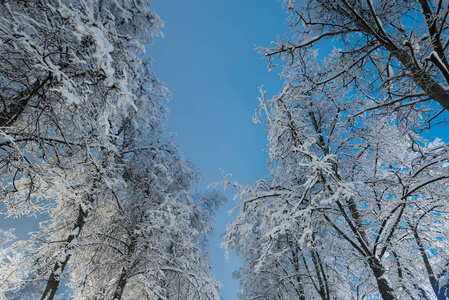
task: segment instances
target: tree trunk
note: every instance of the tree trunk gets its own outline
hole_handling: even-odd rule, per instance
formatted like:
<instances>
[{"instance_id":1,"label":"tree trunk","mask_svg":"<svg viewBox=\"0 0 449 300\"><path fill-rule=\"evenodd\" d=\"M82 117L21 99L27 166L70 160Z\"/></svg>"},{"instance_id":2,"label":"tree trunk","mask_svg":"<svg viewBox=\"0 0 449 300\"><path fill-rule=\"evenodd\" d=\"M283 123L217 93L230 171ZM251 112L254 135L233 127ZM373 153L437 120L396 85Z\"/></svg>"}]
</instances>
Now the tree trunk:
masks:
<instances>
[{"instance_id":1,"label":"tree trunk","mask_svg":"<svg viewBox=\"0 0 449 300\"><path fill-rule=\"evenodd\" d=\"M114 294L113 298L114 300L118 300L122 299L124 289L127 283L128 277L128 275L125 269L126 268L122 268L122 271L116 288Z\"/></svg>"},{"instance_id":2,"label":"tree trunk","mask_svg":"<svg viewBox=\"0 0 449 300\"><path fill-rule=\"evenodd\" d=\"M126 265L122 267L122 271L121 271L119 280L116 287L113 298L115 300L121 300L123 296L123 292L129 278L129 270L126 266ZM127 250L127 257L132 257L134 253L136 245L136 239L138 238L132 237L132 242L128 245Z\"/></svg>"},{"instance_id":3,"label":"tree trunk","mask_svg":"<svg viewBox=\"0 0 449 300\"><path fill-rule=\"evenodd\" d=\"M351 12L352 17L359 27L366 33L373 36L385 49L391 53L391 55L398 59L405 68L410 73L409 77L431 98L437 102L447 110L449 111L449 92L442 86L427 72L415 64L414 60L407 51L397 46L390 38L383 28L377 28L374 26L370 26L366 20L347 2L343 1L345 5ZM449 75L445 69L447 64L446 58L435 59L430 58L430 59L440 71L445 70L442 73L447 82ZM444 66L439 66L439 62L443 62ZM422 5L426 1L420 1ZM445 52L438 51L443 54Z\"/></svg>"},{"instance_id":4,"label":"tree trunk","mask_svg":"<svg viewBox=\"0 0 449 300\"><path fill-rule=\"evenodd\" d=\"M295 288L295 290L299 298L299 300L306 300L305 295L305 294L300 274L298 253L300 250L298 251L293 243L289 243L292 253L294 265L295 273L296 274L295 279L296 277L297 288Z\"/></svg>"},{"instance_id":5,"label":"tree trunk","mask_svg":"<svg viewBox=\"0 0 449 300\"><path fill-rule=\"evenodd\" d=\"M61 279L61 276L69 260L72 255L72 252L76 245L80 233L86 221L88 214L89 210L84 210L80 205L77 219L72 231L67 239L65 247L61 259L57 261L50 276L43 294L40 300L50 300L54 299L54 297L59 287Z\"/></svg>"},{"instance_id":6,"label":"tree trunk","mask_svg":"<svg viewBox=\"0 0 449 300\"><path fill-rule=\"evenodd\" d=\"M387 280L384 276L385 272L385 271L378 258L374 257L369 257L368 260L371 269L376 279L379 291L382 297L382 299L387 300L395 300L394 292Z\"/></svg>"}]
</instances>

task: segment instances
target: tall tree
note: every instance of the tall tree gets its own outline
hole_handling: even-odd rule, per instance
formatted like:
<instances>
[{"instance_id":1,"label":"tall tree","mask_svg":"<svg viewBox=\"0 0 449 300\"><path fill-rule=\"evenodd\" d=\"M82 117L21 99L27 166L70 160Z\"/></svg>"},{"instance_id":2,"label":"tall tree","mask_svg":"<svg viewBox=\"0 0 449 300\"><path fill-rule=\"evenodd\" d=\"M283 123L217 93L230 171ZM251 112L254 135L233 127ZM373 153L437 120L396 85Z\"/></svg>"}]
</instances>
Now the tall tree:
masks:
<instances>
[{"instance_id":1,"label":"tall tree","mask_svg":"<svg viewBox=\"0 0 449 300\"><path fill-rule=\"evenodd\" d=\"M195 201L189 196L197 177L192 167L178 156L176 148L165 135L162 127L167 111L165 104L169 94L150 72L150 59L144 55L145 48L159 32L161 21L149 8L149 1L114 0L110 1L45 1L1 1L0 18L1 95L0 140L1 195L9 215L16 216L41 212L50 217L29 240L15 243L12 248L16 253L0 271L7 280L1 282L1 292L24 286L33 285L42 290L41 299L54 299L63 278L70 277L75 297L84 298L82 289L90 298L92 290L108 298L134 297L159 295L162 299L174 290L217 298L217 284L213 279L207 259L200 259L206 249L199 245L209 231L212 211L201 210L222 200L218 195ZM173 272L181 277L176 284L166 281ZM100 250L118 259L114 265ZM28 276L14 276L28 271ZM179 262L175 269L170 261ZM21 282L9 279L21 277Z\"/></svg>"},{"instance_id":2,"label":"tall tree","mask_svg":"<svg viewBox=\"0 0 449 300\"><path fill-rule=\"evenodd\" d=\"M417 115L429 109L383 111L356 115L360 111L375 104L376 99L372 99L344 84L345 78L341 77L321 88L312 88L319 78L333 72L334 51L330 53L321 68L317 62L317 55L312 51L292 62L289 56L282 74L287 79L282 93L268 100L262 92L260 108L256 111L255 120L263 120L267 125L270 161L268 165L270 176L249 186L233 183L238 189L238 218L229 225L226 246L235 249L245 260L245 265L240 272L242 299L264 296L269 283L275 299L334 299L347 298L362 299L368 295L376 295L386 299L442 299L446 289L444 280L447 267L438 268L439 260L443 267L448 259L447 240L441 232L447 225L447 185L449 176L444 168L448 160L448 145L440 142L428 143L415 133L413 128L422 126Z\"/></svg>"},{"instance_id":3,"label":"tall tree","mask_svg":"<svg viewBox=\"0 0 449 300\"><path fill-rule=\"evenodd\" d=\"M446 277L447 247L443 232L447 226L445 197L448 175L445 169L447 162L447 145L439 142L428 143L415 133L432 126L441 112L448 109L448 4L444 1L336 1L292 0L283 2L289 14L289 27L293 35L277 41L273 47L259 49L274 67L276 57L284 64L282 75L286 80L282 93L269 101L262 97L256 120L265 112L263 120L267 123L270 159L270 177L247 187L239 186L239 215L230 228L227 245L238 250L247 261L241 272L243 299L264 293L257 281L270 273L271 283L281 292L275 297L287 299L295 293L301 298L336 299L350 295L357 300L376 293L384 299L445 299L447 295ZM443 109L428 105L434 99ZM244 239L253 241L245 244Z\"/></svg>"}]
</instances>

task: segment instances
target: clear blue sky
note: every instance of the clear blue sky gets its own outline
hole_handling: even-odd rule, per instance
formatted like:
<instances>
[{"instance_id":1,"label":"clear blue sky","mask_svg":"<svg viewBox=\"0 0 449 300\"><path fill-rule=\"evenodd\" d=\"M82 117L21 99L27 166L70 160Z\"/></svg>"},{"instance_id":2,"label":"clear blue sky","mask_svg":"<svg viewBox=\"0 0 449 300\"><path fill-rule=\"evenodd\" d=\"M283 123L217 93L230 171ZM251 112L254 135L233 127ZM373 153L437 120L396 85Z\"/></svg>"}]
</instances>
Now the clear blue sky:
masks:
<instances>
[{"instance_id":1,"label":"clear blue sky","mask_svg":"<svg viewBox=\"0 0 449 300\"><path fill-rule=\"evenodd\" d=\"M176 141L185 157L195 163L200 169L205 181L202 187L221 180L220 168L233 175L233 179L243 184L249 184L266 175L266 134L263 124L252 124L252 115L258 104L258 87L263 85L269 97L280 92L282 83L278 75L280 68L268 73L267 63L254 49L256 45L268 46L275 39L277 34L282 36L286 30L286 14L277 0L152 0L152 7L165 23L163 30L164 38L157 38L148 53L154 60L153 70L158 78L172 91L172 100L168 105L171 111L166 129L177 134ZM224 251L219 245L222 241L221 234L225 231L225 227L235 216L228 216L228 210L235 206L232 191L226 193L229 202L217 213L215 236L210 242L211 254L216 277L223 285L221 296L227 300L237 299L238 282L232 279L232 273L242 264L235 256L231 256L229 263L224 261Z\"/></svg>"}]
</instances>

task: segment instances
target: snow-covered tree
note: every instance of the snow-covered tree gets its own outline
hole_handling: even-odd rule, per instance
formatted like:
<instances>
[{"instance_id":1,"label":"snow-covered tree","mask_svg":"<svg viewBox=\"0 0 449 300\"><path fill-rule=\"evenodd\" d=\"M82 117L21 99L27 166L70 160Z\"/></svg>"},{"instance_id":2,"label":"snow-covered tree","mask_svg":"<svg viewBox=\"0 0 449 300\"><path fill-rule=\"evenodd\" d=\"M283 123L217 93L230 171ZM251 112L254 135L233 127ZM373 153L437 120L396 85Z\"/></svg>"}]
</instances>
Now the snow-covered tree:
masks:
<instances>
[{"instance_id":1,"label":"snow-covered tree","mask_svg":"<svg viewBox=\"0 0 449 300\"><path fill-rule=\"evenodd\" d=\"M126 186L120 193L124 198L120 205L108 207L109 220L101 224L94 221L86 228L83 245L74 256L79 262L73 265L71 276L71 285L76 299L90 298L115 299L218 299L218 283L214 280L207 258L206 248L202 246L205 236L211 233L213 211L224 199L215 193L192 199L192 186L198 179L196 170L173 152L173 145L168 144L150 148L139 144L145 143L146 139L139 137L133 151L125 160L125 172Z\"/></svg>"},{"instance_id":2,"label":"snow-covered tree","mask_svg":"<svg viewBox=\"0 0 449 300\"><path fill-rule=\"evenodd\" d=\"M191 194L198 177L193 167L182 159L162 128L167 112L165 101L170 95L150 71L151 60L145 55L145 48L159 32L162 21L149 9L149 1L110 0L106 1L2 1L0 11L0 74L1 90L0 141L1 197L10 217L40 212L50 217L28 241L20 241L11 246L12 255L3 265L0 274L7 279L1 282L0 292L18 289L41 290L40 299L53 299L63 278L67 279L75 298L85 299L91 297L151 299L157 294L160 299L173 298L170 293L178 293L193 298L207 297L217 299L217 283L213 278L202 242L210 231L213 211L205 209L222 201L218 194L195 200ZM170 276L179 278L170 282Z\"/></svg>"},{"instance_id":3,"label":"snow-covered tree","mask_svg":"<svg viewBox=\"0 0 449 300\"><path fill-rule=\"evenodd\" d=\"M59 285L59 273L63 271L71 255L71 251L88 217L89 212L101 198L110 197L114 186L119 184L121 175L116 161L122 128L127 123L146 119L148 124L157 124L165 116L160 101L163 91L148 73L149 62L141 59L144 46L158 30L159 20L148 8L146 2L110 1L63 2L59 1L32 1L26 2L6 1L2 3L1 16L2 62L3 104L2 141L3 199L9 214L19 215L37 210L49 213L49 207L60 201L70 216L73 221L70 229L66 234L59 246L63 248L51 267L48 260L44 264L50 273L46 293L54 294Z\"/></svg>"},{"instance_id":4,"label":"snow-covered tree","mask_svg":"<svg viewBox=\"0 0 449 300\"><path fill-rule=\"evenodd\" d=\"M411 110L381 111L361 114L357 113L375 105L376 100L345 85L345 78L339 77L321 88L314 85L321 77L325 78L334 72L333 63L338 55L337 49L328 55L320 67L315 51L310 51L292 61L289 55L282 74L286 80L282 93L266 100L263 92L260 106L255 115L255 121L263 120L267 125L270 176L246 187L225 179L224 184L232 184L238 188L237 219L229 225L225 245L236 250L245 259L245 265L237 274L241 279L241 299L265 298L284 299L362 299L378 297L385 299L445 299L449 243L443 233L448 225L447 188L449 175L446 170L449 146L440 142L429 143L414 132L413 128L421 127L418 114L427 112L430 108L423 106Z\"/></svg>"},{"instance_id":5,"label":"snow-covered tree","mask_svg":"<svg viewBox=\"0 0 449 300\"><path fill-rule=\"evenodd\" d=\"M156 91L158 85L148 73L149 61L143 61L141 54L144 46L158 30L159 20L148 8L145 2L121 1L89 1L85 2L61 1L2 1L0 29L2 67L0 75L2 82L1 163L2 175L2 198L10 214L19 215L43 209L46 201L40 198L38 192L46 188L54 176L79 164L91 165L95 168L101 168L106 155L113 154L117 147L115 137L126 122L134 122L135 118L147 119L149 124L158 122L164 109L142 109L143 113L153 112L144 118L139 110L142 106L161 107L157 97L147 98L148 86L153 83ZM61 173L59 177L70 176Z\"/></svg>"},{"instance_id":6,"label":"snow-covered tree","mask_svg":"<svg viewBox=\"0 0 449 300\"><path fill-rule=\"evenodd\" d=\"M270 176L249 186L232 183L238 190L237 220L230 224L225 245L236 250L245 260L245 265L237 274L241 279L241 298L246 299L260 298L287 299L361 299L380 297L384 299L446 299L448 295L447 277L448 247L445 235L448 226L447 213L448 145L438 141L430 143L418 135L421 129L429 128L442 111L449 108L448 95L448 21L449 7L447 1L308 1L283 1L289 15L289 27L293 35L279 40L273 47L259 49L269 59L272 67L278 58L284 65L282 75L286 81L282 93L267 101L262 93L260 108L256 112L255 121L263 120L267 124L270 160L268 165ZM435 109L428 100L436 100L444 109ZM324 54L319 55L317 48L324 45Z\"/></svg>"},{"instance_id":7,"label":"snow-covered tree","mask_svg":"<svg viewBox=\"0 0 449 300\"><path fill-rule=\"evenodd\" d=\"M342 0L285 0L283 2L289 14L289 27L293 35L284 39L280 38L273 47L260 49L263 54L274 61L277 56L288 56L298 64L301 57L310 50L318 47L330 49L336 48L332 71L316 79L313 86L318 89L333 83L335 79L342 78L342 85L350 85L374 101L368 106L361 107L360 112L367 111L406 108L411 108L415 105L432 99L440 104L443 109L449 110L449 63L447 59L449 48L449 2L445 0L415 0L411 1L367 0L356 1ZM440 109L427 117L428 123L422 124L428 126ZM304 68L301 72L306 76L310 73Z\"/></svg>"}]
</instances>

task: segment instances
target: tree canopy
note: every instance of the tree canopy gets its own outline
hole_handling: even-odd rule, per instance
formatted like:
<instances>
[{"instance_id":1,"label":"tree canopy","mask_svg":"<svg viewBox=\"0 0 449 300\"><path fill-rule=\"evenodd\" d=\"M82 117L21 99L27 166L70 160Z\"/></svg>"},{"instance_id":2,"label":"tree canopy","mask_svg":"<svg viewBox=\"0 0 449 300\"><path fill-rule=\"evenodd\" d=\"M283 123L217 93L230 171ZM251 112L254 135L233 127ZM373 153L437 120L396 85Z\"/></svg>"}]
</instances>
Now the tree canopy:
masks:
<instances>
[{"instance_id":1,"label":"tree canopy","mask_svg":"<svg viewBox=\"0 0 449 300\"><path fill-rule=\"evenodd\" d=\"M165 104L170 94L150 71L151 61L144 50L160 32L161 20L149 7L149 1L60 1L47 0L43 1L0 1L0 83L0 140L1 198L10 217L41 213L49 217L28 240L18 242L7 248L8 258L2 261L0 276L0 295L4 297L20 291L41 299L54 299L62 281L71 289L71 297L78 299L177 299L196 298L218 299L219 284L214 279L207 256L206 236L210 234L214 210L223 200L219 194L193 195L193 188L199 179L198 172L193 165L182 158L163 128L167 113Z\"/></svg>"},{"instance_id":2,"label":"tree canopy","mask_svg":"<svg viewBox=\"0 0 449 300\"><path fill-rule=\"evenodd\" d=\"M261 87L260 103L253 120L266 126L268 145L268 176L246 186L225 177L222 184L236 187L235 220L228 225L224 246L237 252L245 263L234 275L240 279L240 299L449 299L448 188L449 145L440 139L426 140L425 131L447 121L444 116L449 107L449 0L283 0L288 15L289 33L268 47L257 48L272 68L281 63L282 90L270 99ZM183 157L164 128L170 94L151 71L151 59L145 52L163 24L147 0L19 1L0 1L0 197L6 216L19 217L40 214L47 218L29 238L2 248L14 238L13 232L0 229L0 298L35 299L219 299L220 282L215 281L207 252L207 238L211 234L214 212L225 199L217 192L195 193L200 171ZM68 291L61 295L62 285Z\"/></svg>"},{"instance_id":3,"label":"tree canopy","mask_svg":"<svg viewBox=\"0 0 449 300\"><path fill-rule=\"evenodd\" d=\"M448 263L447 226L448 145L440 140L427 141L421 133L441 120L438 115L448 108L448 24L449 4L445 1L322 1L307 0L303 1L285 1L291 35L278 39L274 46L258 49L269 60L271 69L280 61L285 82L282 92L268 100L263 89L254 122L265 122L268 134L269 176L246 187L225 178L224 184L232 184L238 189L237 219L229 225L225 246L236 250L245 261L244 267L235 274L241 281L240 298L245 299L391 299L445 299L449 296L447 282Z\"/></svg>"}]
</instances>

